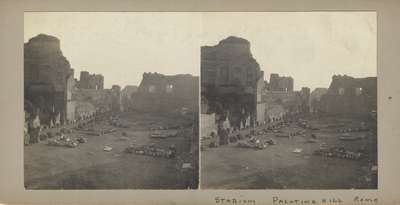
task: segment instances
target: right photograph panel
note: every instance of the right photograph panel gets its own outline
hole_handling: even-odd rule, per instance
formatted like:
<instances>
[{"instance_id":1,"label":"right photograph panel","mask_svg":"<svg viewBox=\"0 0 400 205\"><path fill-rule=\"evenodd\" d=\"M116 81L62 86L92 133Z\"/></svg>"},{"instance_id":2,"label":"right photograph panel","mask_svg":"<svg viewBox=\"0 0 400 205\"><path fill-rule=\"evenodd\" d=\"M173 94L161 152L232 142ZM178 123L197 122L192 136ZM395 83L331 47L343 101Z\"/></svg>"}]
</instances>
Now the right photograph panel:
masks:
<instances>
[{"instance_id":1,"label":"right photograph panel","mask_svg":"<svg viewBox=\"0 0 400 205\"><path fill-rule=\"evenodd\" d=\"M378 189L377 132L377 12L205 12L203 16L203 31L201 53L201 113L200 117L201 155L201 189Z\"/></svg>"}]
</instances>

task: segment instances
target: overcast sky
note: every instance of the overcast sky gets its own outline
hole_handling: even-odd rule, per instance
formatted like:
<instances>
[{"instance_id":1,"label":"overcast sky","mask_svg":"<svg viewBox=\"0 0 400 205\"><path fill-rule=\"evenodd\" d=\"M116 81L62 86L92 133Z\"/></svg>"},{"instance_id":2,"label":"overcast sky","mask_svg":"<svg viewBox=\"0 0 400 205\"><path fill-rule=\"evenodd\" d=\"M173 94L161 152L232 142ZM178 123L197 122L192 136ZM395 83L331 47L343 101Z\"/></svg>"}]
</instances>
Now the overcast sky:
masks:
<instances>
[{"instance_id":1,"label":"overcast sky","mask_svg":"<svg viewBox=\"0 0 400 205\"><path fill-rule=\"evenodd\" d=\"M156 72L164 74L189 74L200 75L200 43L201 25L200 12L194 15L190 13L157 13L135 12L29 12L24 15L25 25L24 37L26 42L31 38L39 33L43 33L56 36L60 39L62 52L75 70L75 77L79 78L80 71L85 70L91 73L99 73L104 75L105 88L110 88L114 83L122 86L129 85L139 85L143 72Z\"/></svg>"},{"instance_id":2,"label":"overcast sky","mask_svg":"<svg viewBox=\"0 0 400 205\"><path fill-rule=\"evenodd\" d=\"M92 73L102 73L105 77L105 87L109 87L113 84L126 85L139 85L143 72L157 72L165 74L173 74L186 73L200 75L200 45L215 45L221 40L232 35L244 38L250 41L252 54L265 72L265 77L268 81L270 73L278 73L282 75L293 77L296 90L304 86L312 88L329 86L333 74L345 74L356 77L376 76L376 37L376 12L250 12L242 13L238 12L178 13L163 12L159 13L135 12L87 12L83 13L69 12L30 12L25 14L25 42L40 33L54 35L60 39L62 52L70 62L75 71L75 77L79 79L79 71L86 70Z\"/></svg>"}]
</instances>

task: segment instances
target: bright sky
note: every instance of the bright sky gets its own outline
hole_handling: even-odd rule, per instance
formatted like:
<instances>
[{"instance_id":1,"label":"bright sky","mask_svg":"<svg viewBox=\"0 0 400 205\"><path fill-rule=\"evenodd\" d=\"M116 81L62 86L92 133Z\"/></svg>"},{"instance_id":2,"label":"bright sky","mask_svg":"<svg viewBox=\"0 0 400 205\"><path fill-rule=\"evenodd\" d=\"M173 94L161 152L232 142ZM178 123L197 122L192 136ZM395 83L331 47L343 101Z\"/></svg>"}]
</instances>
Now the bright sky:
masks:
<instances>
[{"instance_id":1,"label":"bright sky","mask_svg":"<svg viewBox=\"0 0 400 205\"><path fill-rule=\"evenodd\" d=\"M25 12L24 17L25 22L24 42L40 33L57 36L61 42L61 50L75 70L75 77L79 79L80 71L85 70L95 74L104 74L105 88L109 88L114 84L119 84L122 88L126 85L139 85L143 72L156 72L164 74L189 74L200 75L200 45L201 23L200 14L182 13L157 13L135 12Z\"/></svg>"},{"instance_id":2,"label":"bright sky","mask_svg":"<svg viewBox=\"0 0 400 205\"><path fill-rule=\"evenodd\" d=\"M215 45L221 40L232 35L244 38L250 41L252 54L265 72L265 77L268 81L270 73L278 73L282 75L293 77L296 91L304 86L312 88L329 86L333 74L345 74L356 77L376 76L377 70L377 25L375 12L214 12L200 13L170 12L151 13L147 12L37 12L25 13L25 42L40 33L57 36L61 41L61 49L75 71L75 77L79 78L79 71L86 70L92 73L102 73L105 77L105 86L110 88L112 84L127 85L139 85L143 72L157 72L165 74L175 74L186 73L199 75L200 63L200 45Z\"/></svg>"}]
</instances>

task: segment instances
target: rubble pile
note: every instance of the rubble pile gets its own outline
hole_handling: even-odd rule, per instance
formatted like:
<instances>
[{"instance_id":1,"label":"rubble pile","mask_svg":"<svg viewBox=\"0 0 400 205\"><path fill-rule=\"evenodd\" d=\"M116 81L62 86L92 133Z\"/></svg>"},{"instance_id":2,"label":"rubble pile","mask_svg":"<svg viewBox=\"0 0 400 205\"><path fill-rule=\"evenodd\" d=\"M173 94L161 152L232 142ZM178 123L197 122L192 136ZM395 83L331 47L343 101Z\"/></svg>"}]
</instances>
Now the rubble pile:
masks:
<instances>
[{"instance_id":1,"label":"rubble pile","mask_svg":"<svg viewBox=\"0 0 400 205\"><path fill-rule=\"evenodd\" d=\"M352 136L348 133L346 133L342 135L339 137L339 140L344 141L355 141L360 140L365 138L365 136Z\"/></svg>"},{"instance_id":2,"label":"rubble pile","mask_svg":"<svg viewBox=\"0 0 400 205\"><path fill-rule=\"evenodd\" d=\"M273 145L277 143L271 139L267 140L265 140L255 137L251 137L250 139L242 141L239 141L237 145L238 147L245 148L259 149L263 149L267 148L268 145Z\"/></svg>"},{"instance_id":3,"label":"rubble pile","mask_svg":"<svg viewBox=\"0 0 400 205\"><path fill-rule=\"evenodd\" d=\"M130 147L126 148L125 152L130 153L134 153L138 155L144 155L156 157L173 158L175 157L176 153L176 149L173 145L168 148L167 149L153 145L147 145L139 146L131 145Z\"/></svg>"},{"instance_id":4,"label":"rubble pile","mask_svg":"<svg viewBox=\"0 0 400 205\"><path fill-rule=\"evenodd\" d=\"M107 134L111 133L116 132L116 129L110 128L112 129L105 129L100 132L103 134Z\"/></svg>"},{"instance_id":5,"label":"rubble pile","mask_svg":"<svg viewBox=\"0 0 400 205\"><path fill-rule=\"evenodd\" d=\"M303 130L298 130L294 131L286 133L280 133L283 131L274 132L279 134L275 134L276 137L286 137L291 138L297 136L301 136L299 135L303 136L305 135L305 131Z\"/></svg>"},{"instance_id":6,"label":"rubble pile","mask_svg":"<svg viewBox=\"0 0 400 205\"><path fill-rule=\"evenodd\" d=\"M156 131L150 134L151 139L152 138L158 138L163 139L171 137L176 137L178 136L178 132L176 131L167 131L169 132L165 131L165 132Z\"/></svg>"},{"instance_id":7,"label":"rubble pile","mask_svg":"<svg viewBox=\"0 0 400 205\"><path fill-rule=\"evenodd\" d=\"M121 128L129 128L129 125L126 124L121 122L118 117L111 117L109 121L109 124L116 127Z\"/></svg>"},{"instance_id":8,"label":"rubble pile","mask_svg":"<svg viewBox=\"0 0 400 205\"><path fill-rule=\"evenodd\" d=\"M62 134L60 136L53 139L49 139L47 142L47 144L51 146L68 147L73 148L77 147L79 143L86 143L87 141L87 139L83 137L82 136L75 139L74 140L69 137L66 136Z\"/></svg>"},{"instance_id":9,"label":"rubble pile","mask_svg":"<svg viewBox=\"0 0 400 205\"><path fill-rule=\"evenodd\" d=\"M158 126L149 128L149 130L167 130L176 129L180 129L184 126L178 125L174 125L172 126Z\"/></svg>"},{"instance_id":10,"label":"rubble pile","mask_svg":"<svg viewBox=\"0 0 400 205\"><path fill-rule=\"evenodd\" d=\"M348 128L340 129L337 131L341 133L352 132L358 132L369 131L369 129L365 127L358 127L354 128Z\"/></svg>"},{"instance_id":11,"label":"rubble pile","mask_svg":"<svg viewBox=\"0 0 400 205\"><path fill-rule=\"evenodd\" d=\"M112 151L112 147L108 146L104 146L103 151L109 152Z\"/></svg>"},{"instance_id":12,"label":"rubble pile","mask_svg":"<svg viewBox=\"0 0 400 205\"><path fill-rule=\"evenodd\" d=\"M339 158L355 160L359 160L362 156L362 153L360 152L355 152L349 151L342 147L333 147L333 148L326 149L328 148L320 148L320 149L315 151L314 154L314 155L327 157Z\"/></svg>"},{"instance_id":13,"label":"rubble pile","mask_svg":"<svg viewBox=\"0 0 400 205\"><path fill-rule=\"evenodd\" d=\"M77 142L82 143L86 143L87 141L87 139L81 136L82 137L78 137L76 140Z\"/></svg>"},{"instance_id":14,"label":"rubble pile","mask_svg":"<svg viewBox=\"0 0 400 205\"><path fill-rule=\"evenodd\" d=\"M63 128L60 129L60 133L68 134L73 133L73 129L68 129L63 127Z\"/></svg>"},{"instance_id":15,"label":"rubble pile","mask_svg":"<svg viewBox=\"0 0 400 205\"><path fill-rule=\"evenodd\" d=\"M304 120L299 120L297 124L298 126L304 129L317 130L318 130L320 129L316 127L309 124L308 121Z\"/></svg>"}]
</instances>

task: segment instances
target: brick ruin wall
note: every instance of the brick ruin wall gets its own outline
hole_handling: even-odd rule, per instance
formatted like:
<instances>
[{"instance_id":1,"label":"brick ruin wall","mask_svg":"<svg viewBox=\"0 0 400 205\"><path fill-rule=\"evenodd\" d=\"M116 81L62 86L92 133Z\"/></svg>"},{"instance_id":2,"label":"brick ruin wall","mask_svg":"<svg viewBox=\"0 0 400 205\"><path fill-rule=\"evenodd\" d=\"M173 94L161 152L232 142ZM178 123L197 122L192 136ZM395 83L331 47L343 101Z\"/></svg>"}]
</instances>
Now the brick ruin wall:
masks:
<instances>
[{"instance_id":1,"label":"brick ruin wall","mask_svg":"<svg viewBox=\"0 0 400 205\"><path fill-rule=\"evenodd\" d=\"M144 73L143 78L136 92L132 94L132 108L135 110L149 112L169 112L179 110L185 108L198 113L198 98L199 88L198 84L199 80L198 76L186 75L169 75L171 76L155 73Z\"/></svg>"},{"instance_id":2,"label":"brick ruin wall","mask_svg":"<svg viewBox=\"0 0 400 205\"><path fill-rule=\"evenodd\" d=\"M258 95L260 87L264 87L263 78L264 73L260 69L259 65L252 55L250 49L250 43L245 39L232 36L220 41L216 46L205 46L201 47L201 74L202 98L206 99L208 105L203 107L207 107L208 112L214 112L223 122L228 115L230 123L235 127L239 127L243 120L246 120L249 115L253 124L257 119L258 108L263 105L258 105ZM259 85L260 78L262 86Z\"/></svg>"},{"instance_id":3,"label":"brick ruin wall","mask_svg":"<svg viewBox=\"0 0 400 205\"><path fill-rule=\"evenodd\" d=\"M91 113L96 111L101 112L106 112L114 110L117 111L120 105L120 98L118 93L116 93L111 89L104 89L100 90L92 89L78 89L73 93L72 100L78 103L77 110L78 111L80 110L85 112L86 113ZM94 106L87 106L83 104L88 103L89 103L93 105ZM79 108L79 105L84 105L87 109L83 108Z\"/></svg>"},{"instance_id":4,"label":"brick ruin wall","mask_svg":"<svg viewBox=\"0 0 400 205\"><path fill-rule=\"evenodd\" d=\"M292 91L288 92L284 91L271 91L265 90L262 96L262 102L266 103L265 110L265 117L266 121L270 121L274 118L279 118L287 114L308 113L309 109L309 102L310 94L308 88L304 88L300 91Z\"/></svg>"},{"instance_id":5,"label":"brick ruin wall","mask_svg":"<svg viewBox=\"0 0 400 205\"><path fill-rule=\"evenodd\" d=\"M28 42L24 44L24 96L25 102L24 109L30 117L38 114L42 124L50 124L50 120L54 120L59 113L61 122L62 123L75 120L81 116L93 114L96 110L105 111L120 109L120 92L112 89L104 89L104 76L97 74L90 74L85 71L81 72L80 81L74 80L74 71L71 67L67 59L64 57L60 48L60 41L55 37L43 34L39 34L38 36L31 38Z\"/></svg>"},{"instance_id":6,"label":"brick ruin wall","mask_svg":"<svg viewBox=\"0 0 400 205\"><path fill-rule=\"evenodd\" d=\"M34 115L38 114L42 121L43 122L47 123L59 113L61 117L61 121L65 121L67 118L67 106L68 90L70 87L68 84L70 77L73 76L73 72L68 61L63 55L60 48L60 41L55 37L43 34L39 34L24 44L24 89L25 109L29 114Z\"/></svg>"},{"instance_id":7,"label":"brick ruin wall","mask_svg":"<svg viewBox=\"0 0 400 205\"><path fill-rule=\"evenodd\" d=\"M316 113L320 109L319 106L320 101L323 95L324 95L328 92L328 88L316 88L311 92L310 97L310 110L312 113Z\"/></svg>"},{"instance_id":8,"label":"brick ruin wall","mask_svg":"<svg viewBox=\"0 0 400 205\"><path fill-rule=\"evenodd\" d=\"M326 94L322 96L318 106L319 111L321 112L333 114L367 114L373 111L377 110L377 77L358 78L354 78L349 76L335 75L332 77L332 81Z\"/></svg>"},{"instance_id":9,"label":"brick ruin wall","mask_svg":"<svg viewBox=\"0 0 400 205\"><path fill-rule=\"evenodd\" d=\"M267 85L267 89L271 91L284 91L289 92L293 91L294 85L294 81L292 77L279 76L279 74L273 73L270 76L270 81Z\"/></svg>"},{"instance_id":10,"label":"brick ruin wall","mask_svg":"<svg viewBox=\"0 0 400 205\"><path fill-rule=\"evenodd\" d=\"M78 83L77 82L77 87L83 89L94 89L99 90L104 89L104 79L103 75L99 74L90 74L90 73L86 71L82 71L80 74L80 79Z\"/></svg>"}]
</instances>

